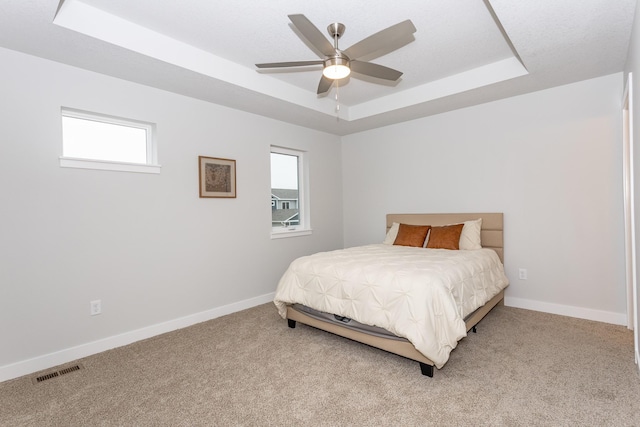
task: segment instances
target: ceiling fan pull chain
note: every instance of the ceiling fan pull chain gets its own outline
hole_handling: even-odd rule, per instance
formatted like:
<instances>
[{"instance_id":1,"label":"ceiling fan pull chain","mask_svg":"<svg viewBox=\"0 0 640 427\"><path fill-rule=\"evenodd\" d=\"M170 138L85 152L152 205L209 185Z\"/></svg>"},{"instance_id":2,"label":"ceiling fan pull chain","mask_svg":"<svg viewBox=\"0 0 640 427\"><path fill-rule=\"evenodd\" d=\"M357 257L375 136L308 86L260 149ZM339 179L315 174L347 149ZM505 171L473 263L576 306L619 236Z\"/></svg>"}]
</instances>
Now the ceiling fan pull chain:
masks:
<instances>
[{"instance_id":1,"label":"ceiling fan pull chain","mask_svg":"<svg viewBox=\"0 0 640 427\"><path fill-rule=\"evenodd\" d=\"M340 112L339 95L339 80L336 80L335 82L336 90L335 94L336 108L335 107L337 121L341 120L340 119L339 112Z\"/></svg>"}]
</instances>

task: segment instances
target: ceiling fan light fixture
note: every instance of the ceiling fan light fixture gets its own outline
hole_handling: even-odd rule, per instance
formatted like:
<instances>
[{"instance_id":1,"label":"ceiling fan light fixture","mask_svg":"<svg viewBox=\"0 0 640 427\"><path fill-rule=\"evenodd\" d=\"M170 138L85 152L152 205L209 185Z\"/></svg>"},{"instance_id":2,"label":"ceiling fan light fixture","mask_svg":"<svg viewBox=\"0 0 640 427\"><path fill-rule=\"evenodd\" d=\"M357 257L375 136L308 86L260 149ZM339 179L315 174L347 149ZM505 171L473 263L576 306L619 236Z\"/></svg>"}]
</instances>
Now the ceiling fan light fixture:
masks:
<instances>
[{"instance_id":1,"label":"ceiling fan light fixture","mask_svg":"<svg viewBox=\"0 0 640 427\"><path fill-rule=\"evenodd\" d=\"M351 71L349 65L349 60L343 57L333 57L325 60L324 65L323 74L326 78L330 79L335 80L343 79L349 75Z\"/></svg>"}]
</instances>

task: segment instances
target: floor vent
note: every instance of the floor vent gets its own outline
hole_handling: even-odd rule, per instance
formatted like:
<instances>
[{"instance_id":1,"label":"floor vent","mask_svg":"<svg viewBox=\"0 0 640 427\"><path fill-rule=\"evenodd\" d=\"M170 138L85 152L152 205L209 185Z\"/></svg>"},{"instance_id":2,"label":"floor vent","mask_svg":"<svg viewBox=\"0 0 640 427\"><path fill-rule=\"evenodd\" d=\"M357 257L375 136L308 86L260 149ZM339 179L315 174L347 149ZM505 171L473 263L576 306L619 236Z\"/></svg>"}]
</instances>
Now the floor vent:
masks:
<instances>
[{"instance_id":1,"label":"floor vent","mask_svg":"<svg viewBox=\"0 0 640 427\"><path fill-rule=\"evenodd\" d=\"M73 372L78 371L84 367L80 364L75 365L71 366L61 369L57 371L50 372L33 378L32 381L35 384L37 384L47 380Z\"/></svg>"},{"instance_id":2,"label":"floor vent","mask_svg":"<svg viewBox=\"0 0 640 427\"><path fill-rule=\"evenodd\" d=\"M61 375L62 375L76 371L81 369L82 368L78 365L73 365L75 366L68 367L57 372Z\"/></svg>"},{"instance_id":3,"label":"floor vent","mask_svg":"<svg viewBox=\"0 0 640 427\"><path fill-rule=\"evenodd\" d=\"M37 383L51 379L59 376L58 371L42 375L35 378L34 377L34 382Z\"/></svg>"}]
</instances>

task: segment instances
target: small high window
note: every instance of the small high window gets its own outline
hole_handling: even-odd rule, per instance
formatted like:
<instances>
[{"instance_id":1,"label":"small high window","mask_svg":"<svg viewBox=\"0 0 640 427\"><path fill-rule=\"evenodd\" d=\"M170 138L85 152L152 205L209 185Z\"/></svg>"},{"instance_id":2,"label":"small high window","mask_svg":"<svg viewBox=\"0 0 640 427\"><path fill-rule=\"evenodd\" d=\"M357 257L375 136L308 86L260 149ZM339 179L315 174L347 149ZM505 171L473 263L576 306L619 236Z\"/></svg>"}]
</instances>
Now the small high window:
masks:
<instances>
[{"instance_id":1,"label":"small high window","mask_svg":"<svg viewBox=\"0 0 640 427\"><path fill-rule=\"evenodd\" d=\"M154 135L155 125L149 123L63 108L62 113L62 155L60 159L60 166L67 167L153 173L159 173L160 167L157 163L157 154Z\"/></svg>"}]
</instances>

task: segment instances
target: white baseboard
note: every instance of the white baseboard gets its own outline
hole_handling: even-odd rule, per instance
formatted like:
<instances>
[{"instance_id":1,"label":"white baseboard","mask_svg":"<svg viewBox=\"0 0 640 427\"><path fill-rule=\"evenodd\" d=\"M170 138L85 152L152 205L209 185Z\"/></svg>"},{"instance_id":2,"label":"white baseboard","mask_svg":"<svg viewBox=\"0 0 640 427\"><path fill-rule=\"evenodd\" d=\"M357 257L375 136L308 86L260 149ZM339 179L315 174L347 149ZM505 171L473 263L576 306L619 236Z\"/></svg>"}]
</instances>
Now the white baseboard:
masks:
<instances>
[{"instance_id":1,"label":"white baseboard","mask_svg":"<svg viewBox=\"0 0 640 427\"><path fill-rule=\"evenodd\" d=\"M158 335L246 309L272 301L276 293L271 293L246 300L179 318L84 344L0 367L0 382L8 380L63 364L104 351ZM505 305L514 307L591 320L620 325L627 325L627 319L625 314L548 303L505 296ZM640 357L636 355L638 361Z\"/></svg>"},{"instance_id":2,"label":"white baseboard","mask_svg":"<svg viewBox=\"0 0 640 427\"><path fill-rule=\"evenodd\" d=\"M627 315L623 313L610 312L585 308L579 307L556 304L505 296L505 305L511 307L520 308L578 318L625 326L627 325Z\"/></svg>"},{"instance_id":3,"label":"white baseboard","mask_svg":"<svg viewBox=\"0 0 640 427\"><path fill-rule=\"evenodd\" d=\"M26 375L66 363L114 348L122 346L168 332L186 327L209 320L246 309L272 301L276 293L268 294L249 299L157 324L80 345L0 367L0 382Z\"/></svg>"}]
</instances>

